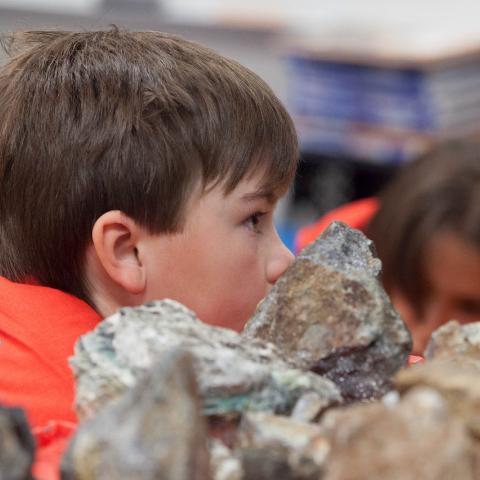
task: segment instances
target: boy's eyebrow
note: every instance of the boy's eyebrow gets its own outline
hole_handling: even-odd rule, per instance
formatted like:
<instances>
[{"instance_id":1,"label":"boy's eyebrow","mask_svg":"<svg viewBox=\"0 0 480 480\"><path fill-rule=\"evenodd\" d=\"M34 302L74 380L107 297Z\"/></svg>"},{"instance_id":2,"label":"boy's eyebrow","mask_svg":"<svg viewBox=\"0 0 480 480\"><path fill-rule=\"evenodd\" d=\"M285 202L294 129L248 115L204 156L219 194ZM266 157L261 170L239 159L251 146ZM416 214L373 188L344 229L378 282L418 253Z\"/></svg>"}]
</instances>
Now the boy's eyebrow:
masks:
<instances>
[{"instance_id":1,"label":"boy's eyebrow","mask_svg":"<svg viewBox=\"0 0 480 480\"><path fill-rule=\"evenodd\" d=\"M251 202L259 200L265 200L269 203L274 204L278 199L278 195L273 192L274 191L268 190L258 190L251 192L247 193L241 196L240 199L247 202Z\"/></svg>"}]
</instances>

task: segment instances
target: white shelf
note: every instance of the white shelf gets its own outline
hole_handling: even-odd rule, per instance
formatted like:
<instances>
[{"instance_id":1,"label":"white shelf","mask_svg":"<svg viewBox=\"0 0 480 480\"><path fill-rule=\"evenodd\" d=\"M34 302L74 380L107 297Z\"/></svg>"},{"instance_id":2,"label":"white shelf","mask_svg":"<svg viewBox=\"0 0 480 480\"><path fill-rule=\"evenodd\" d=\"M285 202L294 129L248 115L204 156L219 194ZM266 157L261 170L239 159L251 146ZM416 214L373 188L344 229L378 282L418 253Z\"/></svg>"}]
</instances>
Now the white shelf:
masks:
<instances>
[{"instance_id":1,"label":"white shelf","mask_svg":"<svg viewBox=\"0 0 480 480\"><path fill-rule=\"evenodd\" d=\"M63 14L69 14L88 15L93 14L98 11L103 0L0 0L0 7L7 8L30 11L35 10L39 12L47 12Z\"/></svg>"}]
</instances>

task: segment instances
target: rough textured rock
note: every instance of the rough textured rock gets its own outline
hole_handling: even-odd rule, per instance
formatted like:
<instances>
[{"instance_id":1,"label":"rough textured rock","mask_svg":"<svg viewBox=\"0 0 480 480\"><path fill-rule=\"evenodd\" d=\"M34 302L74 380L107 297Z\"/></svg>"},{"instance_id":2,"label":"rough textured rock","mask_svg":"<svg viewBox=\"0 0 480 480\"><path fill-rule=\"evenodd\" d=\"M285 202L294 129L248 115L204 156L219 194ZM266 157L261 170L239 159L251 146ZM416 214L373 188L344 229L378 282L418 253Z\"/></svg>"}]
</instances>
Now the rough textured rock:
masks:
<instances>
[{"instance_id":1,"label":"rough textured rock","mask_svg":"<svg viewBox=\"0 0 480 480\"><path fill-rule=\"evenodd\" d=\"M236 460L240 460L241 480L319 480L323 473L325 461L329 452L329 443L322 434L320 427L315 424L300 421L284 416L274 415L262 412L248 412L243 414L237 433L233 452L229 452ZM239 471L237 467L235 474Z\"/></svg>"},{"instance_id":2,"label":"rough textured rock","mask_svg":"<svg viewBox=\"0 0 480 480\"><path fill-rule=\"evenodd\" d=\"M327 412L322 421L322 426L331 439L331 453L327 461L325 480L450 480L454 479L471 480L479 478L480 472L475 464L475 450L471 440L460 420L450 415L445 402L439 393L431 389L419 388L410 392L397 404L378 402Z\"/></svg>"},{"instance_id":3,"label":"rough textured rock","mask_svg":"<svg viewBox=\"0 0 480 480\"><path fill-rule=\"evenodd\" d=\"M307 392L300 397L296 403L291 413L291 418L295 420L306 422L313 422L319 418L320 414L324 411L325 407L324 403L324 399L314 392Z\"/></svg>"},{"instance_id":4,"label":"rough textured rock","mask_svg":"<svg viewBox=\"0 0 480 480\"><path fill-rule=\"evenodd\" d=\"M347 401L375 398L384 394L390 387L390 379L398 369L405 365L411 348L411 337L378 280L381 264L374 252L373 244L362 233L336 221L312 244L306 247L276 284L247 325L242 335L249 339L258 338L274 343L283 358L299 368L310 369L334 381Z\"/></svg>"},{"instance_id":5,"label":"rough textured rock","mask_svg":"<svg viewBox=\"0 0 480 480\"><path fill-rule=\"evenodd\" d=\"M80 426L70 446L62 466L62 480L90 480L110 479L147 480L210 480L209 456L207 448L206 428L201 412L191 355L177 350L165 353L160 360L144 378L132 389L100 411L96 417L85 422Z\"/></svg>"},{"instance_id":6,"label":"rough textured rock","mask_svg":"<svg viewBox=\"0 0 480 480\"><path fill-rule=\"evenodd\" d=\"M34 457L35 443L23 410L16 408L0 407L0 480L32 480L31 471Z\"/></svg>"},{"instance_id":7,"label":"rough textured rock","mask_svg":"<svg viewBox=\"0 0 480 480\"><path fill-rule=\"evenodd\" d=\"M415 387L421 386L434 389L440 393L444 399L452 414L462 419L469 431L480 438L480 361L473 358L459 356L461 357L438 359L432 360L420 365L400 371L395 378L395 383L398 389L402 393L406 392ZM478 430L478 435L474 433Z\"/></svg>"},{"instance_id":8,"label":"rough textured rock","mask_svg":"<svg viewBox=\"0 0 480 480\"><path fill-rule=\"evenodd\" d=\"M77 380L76 397L77 412L81 418L89 417L101 406L135 384L138 378L153 365L158 355L171 348L180 347L192 353L196 360L195 365L200 394L203 401L203 410L206 415L223 415L251 410L269 410L281 413L289 413L300 396L307 392L316 392L323 401L324 408L341 402L339 391L331 381L309 372L302 372L289 366L276 355L274 347L261 341L247 341L235 332L227 329L208 326L197 320L193 313L180 304L170 299L136 308L125 308L102 322L95 330L79 339L71 363Z\"/></svg>"},{"instance_id":9,"label":"rough textured rock","mask_svg":"<svg viewBox=\"0 0 480 480\"><path fill-rule=\"evenodd\" d=\"M244 475L242 480L319 480L319 475L318 466L308 459L303 461L297 465L291 465L288 460L288 455L283 447L271 447L267 448L255 448L242 450L240 453Z\"/></svg>"},{"instance_id":10,"label":"rough textured rock","mask_svg":"<svg viewBox=\"0 0 480 480\"><path fill-rule=\"evenodd\" d=\"M451 321L438 328L432 335L430 341L426 348L425 355L426 359L455 357L461 355L471 356L480 359L480 322L473 323L462 325L455 321Z\"/></svg>"},{"instance_id":11,"label":"rough textured rock","mask_svg":"<svg viewBox=\"0 0 480 480\"><path fill-rule=\"evenodd\" d=\"M213 480L243 480L243 471L240 460L235 455L232 451L221 442L217 440L213 440L210 444L210 454L213 476Z\"/></svg>"},{"instance_id":12,"label":"rough textured rock","mask_svg":"<svg viewBox=\"0 0 480 480\"><path fill-rule=\"evenodd\" d=\"M283 465L283 475L289 474L285 478L305 479L310 478L318 479L322 475L324 464L330 448L329 443L322 434L319 425L298 421L288 417L271 415L257 412L258 413L246 413L243 417L237 436L237 447L242 453L243 460L248 463L244 467L245 473L259 471L271 462L275 465Z\"/></svg>"}]
</instances>

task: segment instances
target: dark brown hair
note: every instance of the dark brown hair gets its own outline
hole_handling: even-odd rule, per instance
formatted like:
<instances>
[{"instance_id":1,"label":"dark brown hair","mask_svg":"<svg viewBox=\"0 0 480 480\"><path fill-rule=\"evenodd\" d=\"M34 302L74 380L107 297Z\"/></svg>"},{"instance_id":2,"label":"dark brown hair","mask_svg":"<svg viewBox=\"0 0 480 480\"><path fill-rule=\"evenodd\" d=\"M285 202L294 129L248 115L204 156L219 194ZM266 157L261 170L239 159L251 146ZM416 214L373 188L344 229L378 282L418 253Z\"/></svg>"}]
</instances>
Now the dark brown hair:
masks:
<instances>
[{"instance_id":1,"label":"dark brown hair","mask_svg":"<svg viewBox=\"0 0 480 480\"><path fill-rule=\"evenodd\" d=\"M32 277L41 284L57 288L89 301L83 273L85 253L95 220L108 210L119 209L153 233L178 231L182 226L184 206L195 183L201 180L204 188L220 183L227 194L247 175L254 171L262 172L265 190L284 191L292 180L298 159L296 134L289 115L267 85L248 69L205 48L172 35L156 32L128 32L113 28L107 31L85 32L43 31L17 33L7 42L11 59L0 71L0 274L16 282Z\"/></svg>"},{"instance_id":2,"label":"dark brown hair","mask_svg":"<svg viewBox=\"0 0 480 480\"><path fill-rule=\"evenodd\" d=\"M466 141L452 141L439 146L423 157L405 166L380 198L380 208L368 227L368 234L376 244L377 250L383 264L383 282L388 292L395 288L406 296L419 313L423 312L423 300L428 292L428 284L424 274L424 260L428 252L428 243L441 231L448 231L456 234L464 241L472 245L480 251L480 143Z\"/></svg>"}]
</instances>

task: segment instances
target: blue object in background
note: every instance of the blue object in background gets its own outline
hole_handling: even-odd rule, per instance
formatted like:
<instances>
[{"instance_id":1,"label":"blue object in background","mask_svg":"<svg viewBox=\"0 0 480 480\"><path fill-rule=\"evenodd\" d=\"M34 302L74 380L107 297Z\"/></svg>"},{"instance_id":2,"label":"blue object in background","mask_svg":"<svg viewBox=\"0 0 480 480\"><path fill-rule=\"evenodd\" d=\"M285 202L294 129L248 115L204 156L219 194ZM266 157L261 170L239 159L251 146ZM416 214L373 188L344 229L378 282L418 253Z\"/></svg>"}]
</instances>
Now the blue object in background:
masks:
<instances>
[{"instance_id":1,"label":"blue object in background","mask_svg":"<svg viewBox=\"0 0 480 480\"><path fill-rule=\"evenodd\" d=\"M279 235L284 244L288 247L291 252L295 254L295 244L294 242L296 234L298 230L298 226L293 223L288 221L289 220L284 220L284 221L277 223L276 226Z\"/></svg>"}]
</instances>

